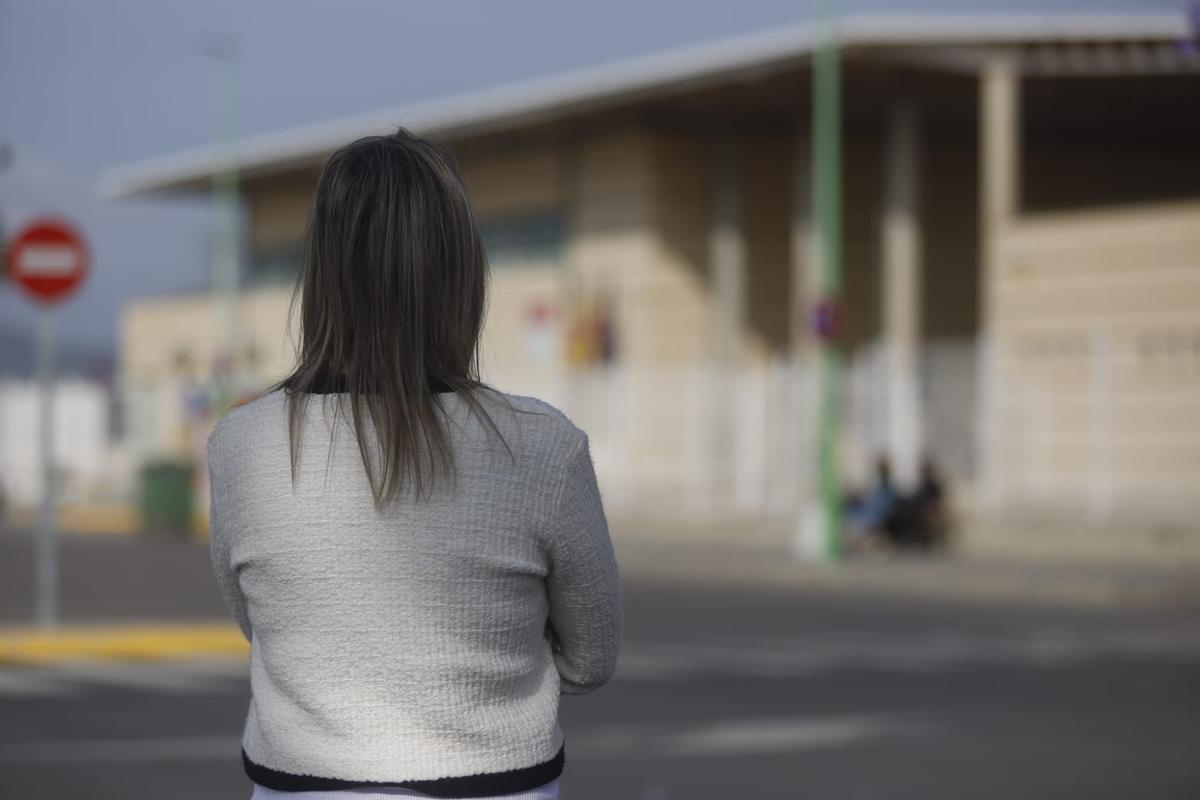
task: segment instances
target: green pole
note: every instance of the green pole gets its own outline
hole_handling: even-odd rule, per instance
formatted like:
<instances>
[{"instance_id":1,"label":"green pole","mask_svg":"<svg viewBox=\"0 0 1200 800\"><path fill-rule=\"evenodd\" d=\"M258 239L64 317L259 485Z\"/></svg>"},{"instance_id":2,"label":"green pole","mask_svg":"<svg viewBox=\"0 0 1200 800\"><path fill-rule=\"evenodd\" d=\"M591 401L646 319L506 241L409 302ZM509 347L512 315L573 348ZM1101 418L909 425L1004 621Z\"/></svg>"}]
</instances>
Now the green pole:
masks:
<instances>
[{"instance_id":1,"label":"green pole","mask_svg":"<svg viewBox=\"0 0 1200 800\"><path fill-rule=\"evenodd\" d=\"M812 171L815 223L815 258L817 299L836 321L839 315L839 297L841 289L840 57L834 21L834 0L818 0L819 40L813 58ZM816 464L823 539L823 561L833 563L841 556L841 492L838 454L840 357L830 329L817 336L818 425Z\"/></svg>"}]
</instances>

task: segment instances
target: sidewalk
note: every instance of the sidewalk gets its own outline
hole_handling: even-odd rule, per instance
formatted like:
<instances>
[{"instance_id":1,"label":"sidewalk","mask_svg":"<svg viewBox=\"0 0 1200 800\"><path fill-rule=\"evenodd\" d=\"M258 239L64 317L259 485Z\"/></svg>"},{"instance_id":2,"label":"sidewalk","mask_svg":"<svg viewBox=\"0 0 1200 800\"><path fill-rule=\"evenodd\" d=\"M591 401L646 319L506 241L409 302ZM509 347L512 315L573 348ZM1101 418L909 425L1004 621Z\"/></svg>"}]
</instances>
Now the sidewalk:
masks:
<instances>
[{"instance_id":1,"label":"sidewalk","mask_svg":"<svg viewBox=\"0 0 1200 800\"><path fill-rule=\"evenodd\" d=\"M134 535L99 535L93 526L85 531L60 535L60 625L49 631L34 626L34 537L29 529L0 529L0 665L37 664L83 660L130 661L206 657L246 657L250 645L227 616L212 576L207 543L196 538Z\"/></svg>"},{"instance_id":2,"label":"sidewalk","mask_svg":"<svg viewBox=\"0 0 1200 800\"><path fill-rule=\"evenodd\" d=\"M879 552L847 555L834 565L807 564L791 551L791 534L779 522L766 519L705 521L685 524L633 518L613 519L610 526L624 579L701 582L801 590L824 590L875 595L909 596L957 601L1010 602L1119 608L1200 609L1200 570L1190 566L1138 565L1098 562L1084 563L1067 559L1026 558L970 551L928 555Z\"/></svg>"}]
</instances>

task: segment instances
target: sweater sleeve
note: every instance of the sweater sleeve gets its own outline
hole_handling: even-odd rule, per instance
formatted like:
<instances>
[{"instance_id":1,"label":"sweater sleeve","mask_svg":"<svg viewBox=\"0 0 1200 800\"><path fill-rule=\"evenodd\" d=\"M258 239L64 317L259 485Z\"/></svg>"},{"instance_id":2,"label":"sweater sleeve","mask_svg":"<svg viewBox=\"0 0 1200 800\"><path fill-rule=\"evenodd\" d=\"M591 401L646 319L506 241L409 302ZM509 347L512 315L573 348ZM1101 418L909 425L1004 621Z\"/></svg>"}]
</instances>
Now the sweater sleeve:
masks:
<instances>
[{"instance_id":1,"label":"sweater sleeve","mask_svg":"<svg viewBox=\"0 0 1200 800\"><path fill-rule=\"evenodd\" d=\"M224 505L225 498L224 471L220 462L220 452L215 443L216 435L215 430L207 442L207 457L210 491L209 538L211 561L218 589L228 610L248 641L252 636L245 597L241 590L231 563L230 545Z\"/></svg>"},{"instance_id":2,"label":"sweater sleeve","mask_svg":"<svg viewBox=\"0 0 1200 800\"><path fill-rule=\"evenodd\" d=\"M623 625L622 597L618 567L603 508L586 434L581 432L579 441L565 465L548 533L550 561L546 582L550 612L550 623L559 641L553 657L560 677L560 694L583 694L598 688L609 680L615 671Z\"/></svg>"}]
</instances>

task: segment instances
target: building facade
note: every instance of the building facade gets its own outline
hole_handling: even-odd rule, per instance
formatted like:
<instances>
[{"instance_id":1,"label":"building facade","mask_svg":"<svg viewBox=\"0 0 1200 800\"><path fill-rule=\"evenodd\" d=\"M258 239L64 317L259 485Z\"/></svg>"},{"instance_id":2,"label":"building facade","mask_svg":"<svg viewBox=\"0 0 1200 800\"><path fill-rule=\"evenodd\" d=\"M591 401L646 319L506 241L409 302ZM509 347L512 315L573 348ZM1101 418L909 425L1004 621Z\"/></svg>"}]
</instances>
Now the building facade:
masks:
<instances>
[{"instance_id":1,"label":"building facade","mask_svg":"<svg viewBox=\"0 0 1200 800\"><path fill-rule=\"evenodd\" d=\"M962 504L978 517L1114 525L1130 520L1194 531L1189 504L1200 471L1200 340L1200 58L1185 20L1167 14L1128 17L852 19L842 21L842 283L836 341L842 364L839 440L843 478L861 482L878 456L888 455L901 482L912 482L924 457L940 463ZM804 504L813 471L812 292L811 54L818 32L796 28L399 110L239 142L245 232L241 290L234 301L235 351L222 354L220 302L211 295L138 300L122 318L121 373L142 450L195 449L206 415L187 419L188 401L221 364L248 390L284 373L293 351L285 324L305 218L322 158L342 143L403 124L452 143L472 193L492 265L491 296L483 347L483 376L505 390L545 397L589 429L605 498L614 509L668 508L685 515L727 510L789 517ZM108 177L113 194L205 190L221 169L221 151L201 150L129 167Z\"/></svg>"}]
</instances>

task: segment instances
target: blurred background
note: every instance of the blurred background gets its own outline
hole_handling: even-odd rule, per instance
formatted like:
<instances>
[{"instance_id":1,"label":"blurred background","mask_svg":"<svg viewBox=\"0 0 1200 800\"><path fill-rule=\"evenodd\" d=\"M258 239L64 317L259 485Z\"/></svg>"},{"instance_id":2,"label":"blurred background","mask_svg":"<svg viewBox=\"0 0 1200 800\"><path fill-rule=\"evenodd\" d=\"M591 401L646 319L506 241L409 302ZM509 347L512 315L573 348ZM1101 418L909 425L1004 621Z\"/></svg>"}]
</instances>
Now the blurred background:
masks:
<instances>
[{"instance_id":1,"label":"blurred background","mask_svg":"<svg viewBox=\"0 0 1200 800\"><path fill-rule=\"evenodd\" d=\"M70 220L87 238L92 267L80 291L57 308L56 389L48 406L34 378L39 309L10 278L0 290L0 796L157 798L149 776L191 775L180 797L249 796L236 751L246 698L244 647L226 621L208 569L205 439L219 416L287 372L296 340L286 324L308 205L323 159L341 144L402 125L451 143L470 187L492 266L482 377L506 391L546 398L587 431L627 588L630 630L614 686L562 704L569 751L564 798L1045 797L1200 797L1200 521L1200 6L1172 0L655 3L456 2L437 6L380 2L1 2L0 7L0 239L48 213ZM38 548L38 508L47 485L37 438L42 412L55 419L51 466L56 549ZM38 564L57 575L54 618L35 626Z\"/></svg>"}]
</instances>

